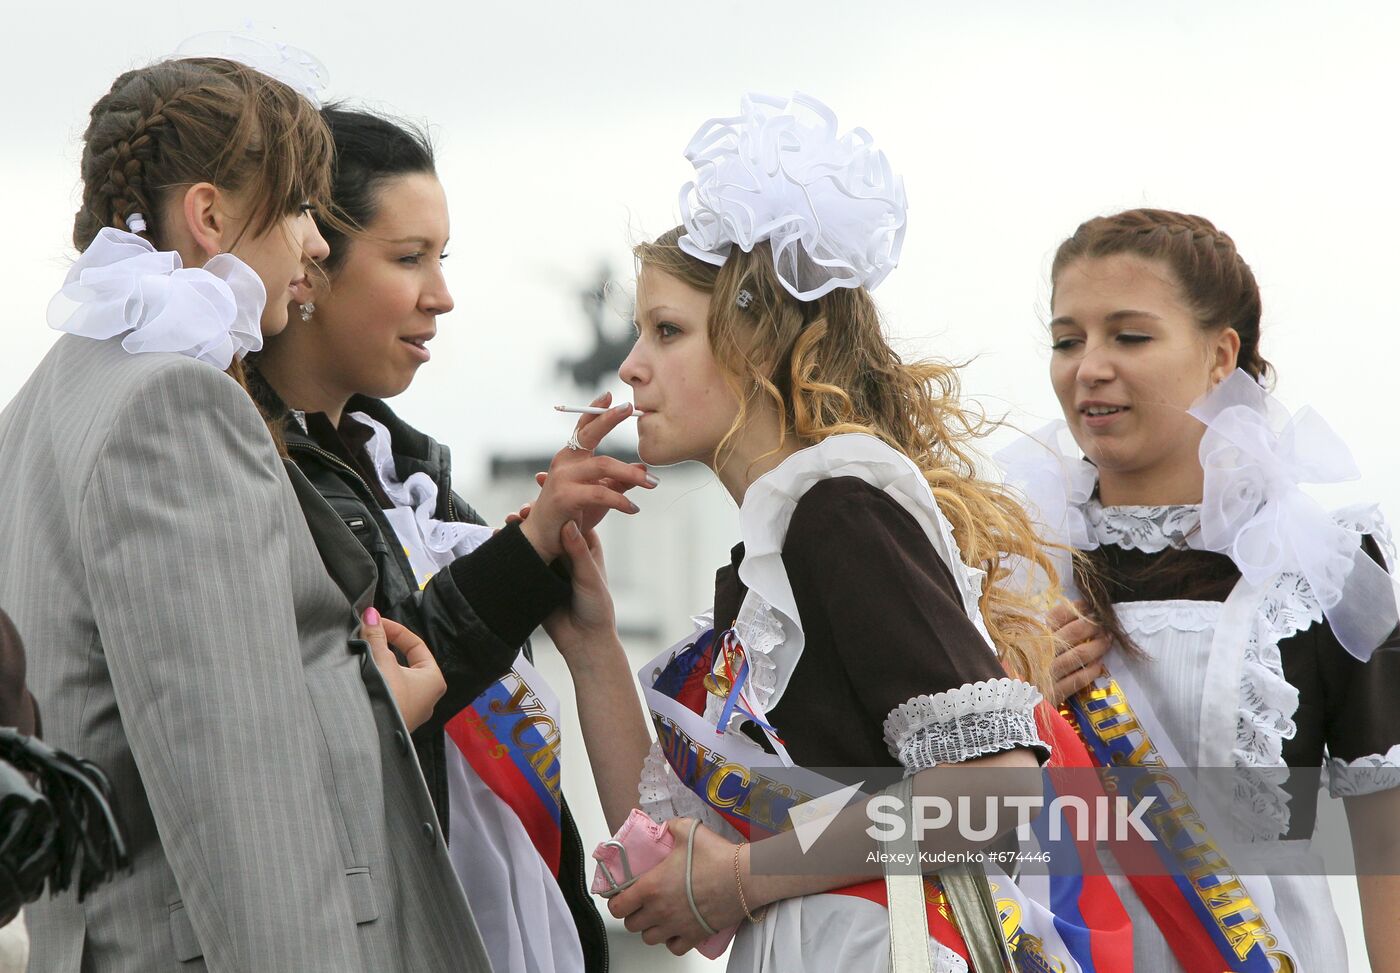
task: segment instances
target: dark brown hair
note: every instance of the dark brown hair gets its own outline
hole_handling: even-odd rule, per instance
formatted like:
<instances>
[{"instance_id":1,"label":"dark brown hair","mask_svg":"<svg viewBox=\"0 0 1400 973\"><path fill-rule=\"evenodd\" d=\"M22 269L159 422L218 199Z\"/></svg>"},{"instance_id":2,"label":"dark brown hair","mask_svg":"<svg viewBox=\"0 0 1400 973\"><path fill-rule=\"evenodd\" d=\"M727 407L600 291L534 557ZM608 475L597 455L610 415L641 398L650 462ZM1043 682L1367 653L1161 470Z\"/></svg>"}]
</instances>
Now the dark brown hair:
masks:
<instances>
[{"instance_id":1,"label":"dark brown hair","mask_svg":"<svg viewBox=\"0 0 1400 973\"><path fill-rule=\"evenodd\" d=\"M127 218L140 212L148 228L140 233L158 249L170 249L161 223L164 200L173 190L206 181L229 193L245 193L253 208L244 230L255 236L271 231L279 221L306 203L317 205L328 199L333 149L330 133L315 106L287 85L242 64L216 57L166 60L121 74L91 109L81 161L82 204L74 218L73 243L84 251L104 226L127 230ZM242 363L235 360L227 372L246 389Z\"/></svg>"},{"instance_id":2,"label":"dark brown hair","mask_svg":"<svg viewBox=\"0 0 1400 973\"><path fill-rule=\"evenodd\" d=\"M1261 383L1273 380L1274 369L1260 353L1261 295L1252 270L1239 253L1232 239L1204 217L1165 210L1142 208L1085 221L1057 250L1051 268L1052 291L1064 269L1081 260L1124 254L1161 262L1169 271L1202 329L1212 333L1231 327L1241 337L1237 365ZM1137 649L1112 612L1109 584L1132 584L1133 579L1115 576L1104 557L1092 552L1075 558L1075 582L1089 606L1088 614L1129 652ZM1166 553L1150 567L1154 581L1163 582L1165 572L1182 585L1189 598L1195 582L1195 570L1189 562Z\"/></svg>"},{"instance_id":3,"label":"dark brown hair","mask_svg":"<svg viewBox=\"0 0 1400 973\"><path fill-rule=\"evenodd\" d=\"M398 177L417 174L436 175L433 147L426 133L406 121L376 114L340 102L323 107L321 114L331 133L335 148L330 200L331 215L318 210L317 224L331 251L323 266L332 276L339 271L348 253L349 227L364 229L378 216L380 205L380 191L387 182Z\"/></svg>"}]
</instances>

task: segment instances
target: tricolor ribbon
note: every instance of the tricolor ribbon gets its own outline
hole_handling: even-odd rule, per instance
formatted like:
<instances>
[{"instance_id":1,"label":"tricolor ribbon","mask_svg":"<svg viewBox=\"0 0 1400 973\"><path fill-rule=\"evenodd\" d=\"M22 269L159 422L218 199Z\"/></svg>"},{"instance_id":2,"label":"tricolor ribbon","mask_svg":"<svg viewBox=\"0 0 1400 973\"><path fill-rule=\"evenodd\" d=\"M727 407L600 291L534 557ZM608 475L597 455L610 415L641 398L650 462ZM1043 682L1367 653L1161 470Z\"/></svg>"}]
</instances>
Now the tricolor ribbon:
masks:
<instances>
[{"instance_id":1,"label":"tricolor ribbon","mask_svg":"<svg viewBox=\"0 0 1400 973\"><path fill-rule=\"evenodd\" d=\"M760 716L754 703L744 692L750 669L744 648L735 630L731 628L722 637L721 649L725 675L732 683L715 729L716 734L724 733L737 711L762 729L769 736L783 742L772 725ZM737 674L733 668L733 659L739 659Z\"/></svg>"}]
</instances>

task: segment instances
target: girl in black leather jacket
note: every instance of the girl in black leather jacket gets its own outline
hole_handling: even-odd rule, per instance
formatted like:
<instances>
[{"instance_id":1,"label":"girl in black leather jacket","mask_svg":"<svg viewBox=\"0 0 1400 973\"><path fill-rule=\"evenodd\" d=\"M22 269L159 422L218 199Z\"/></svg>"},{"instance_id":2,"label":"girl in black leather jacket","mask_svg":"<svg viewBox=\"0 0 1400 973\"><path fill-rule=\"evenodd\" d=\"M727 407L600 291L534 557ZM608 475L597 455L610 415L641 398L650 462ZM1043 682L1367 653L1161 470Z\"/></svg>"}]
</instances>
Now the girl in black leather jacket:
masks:
<instances>
[{"instance_id":1,"label":"girl in black leather jacket","mask_svg":"<svg viewBox=\"0 0 1400 973\"><path fill-rule=\"evenodd\" d=\"M448 688L432 717L412 735L456 866L497 973L601 971L607 968L606 935L584 887L584 851L559 788L557 701L531 664L527 638L548 613L568 601L570 586L549 565L560 556L560 529L569 520L591 527L609 509L636 512L623 490L656 483L643 467L591 454L602 428L578 449L561 449L526 521L492 532L473 509L452 491L448 449L400 420L382 400L404 391L430 355L428 343L453 302L441 272L449 230L446 201L426 137L399 123L333 104L322 112L335 137L337 159L332 196L340 221L362 228L352 239L323 224L332 251L311 303L292 306L291 326L257 356L253 390L269 413L282 416L286 452L375 559L379 570L376 609L422 636L442 669ZM611 429L631 411L623 405L593 424Z\"/></svg>"}]
</instances>

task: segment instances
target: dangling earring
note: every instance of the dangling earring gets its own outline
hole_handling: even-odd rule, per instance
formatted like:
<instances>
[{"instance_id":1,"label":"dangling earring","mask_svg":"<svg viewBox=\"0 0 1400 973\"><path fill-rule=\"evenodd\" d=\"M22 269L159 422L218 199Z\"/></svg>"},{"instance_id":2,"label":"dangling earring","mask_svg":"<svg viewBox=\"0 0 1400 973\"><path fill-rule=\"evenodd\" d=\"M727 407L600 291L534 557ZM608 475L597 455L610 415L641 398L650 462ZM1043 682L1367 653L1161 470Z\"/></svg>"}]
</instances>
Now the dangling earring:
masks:
<instances>
[{"instance_id":1,"label":"dangling earring","mask_svg":"<svg viewBox=\"0 0 1400 973\"><path fill-rule=\"evenodd\" d=\"M305 322L310 320L315 310L315 305L313 301L299 305L300 319Z\"/></svg>"}]
</instances>

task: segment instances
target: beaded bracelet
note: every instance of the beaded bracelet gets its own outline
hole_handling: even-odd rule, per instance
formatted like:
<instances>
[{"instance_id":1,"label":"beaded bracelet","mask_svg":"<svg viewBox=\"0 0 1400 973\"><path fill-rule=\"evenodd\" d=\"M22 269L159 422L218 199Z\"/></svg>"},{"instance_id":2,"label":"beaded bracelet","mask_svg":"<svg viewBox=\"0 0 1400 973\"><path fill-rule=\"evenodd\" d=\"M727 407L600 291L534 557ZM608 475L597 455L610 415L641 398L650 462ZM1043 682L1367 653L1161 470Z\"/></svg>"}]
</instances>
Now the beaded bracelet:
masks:
<instances>
[{"instance_id":1,"label":"beaded bracelet","mask_svg":"<svg viewBox=\"0 0 1400 973\"><path fill-rule=\"evenodd\" d=\"M733 863L737 889L742 908L749 921L754 924L758 924L765 918L768 906L761 908L757 917L750 911L746 901L740 875L740 855L743 844L735 844Z\"/></svg>"}]
</instances>

